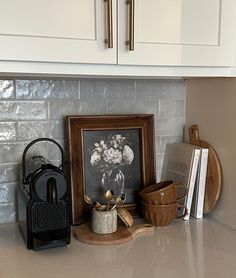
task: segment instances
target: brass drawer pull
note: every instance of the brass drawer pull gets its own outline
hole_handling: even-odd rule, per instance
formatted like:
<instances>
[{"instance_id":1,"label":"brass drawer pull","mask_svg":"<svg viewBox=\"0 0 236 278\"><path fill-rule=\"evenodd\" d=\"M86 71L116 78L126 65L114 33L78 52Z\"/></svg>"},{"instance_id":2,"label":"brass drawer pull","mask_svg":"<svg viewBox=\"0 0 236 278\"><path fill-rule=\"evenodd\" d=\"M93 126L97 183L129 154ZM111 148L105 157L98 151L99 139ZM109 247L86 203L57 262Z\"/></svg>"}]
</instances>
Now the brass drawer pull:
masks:
<instances>
[{"instance_id":1,"label":"brass drawer pull","mask_svg":"<svg viewBox=\"0 0 236 278\"><path fill-rule=\"evenodd\" d=\"M112 12L112 0L104 0L104 1L106 5L106 16L107 28L108 38L105 39L105 42L108 46L108 48L113 48L113 24L112 17L113 19Z\"/></svg>"},{"instance_id":2,"label":"brass drawer pull","mask_svg":"<svg viewBox=\"0 0 236 278\"><path fill-rule=\"evenodd\" d=\"M129 38L127 42L126 40L126 45L128 45L130 51L134 51L134 0L127 0L127 2L126 2L129 7L128 11L129 21L128 31L129 33Z\"/></svg>"}]
</instances>

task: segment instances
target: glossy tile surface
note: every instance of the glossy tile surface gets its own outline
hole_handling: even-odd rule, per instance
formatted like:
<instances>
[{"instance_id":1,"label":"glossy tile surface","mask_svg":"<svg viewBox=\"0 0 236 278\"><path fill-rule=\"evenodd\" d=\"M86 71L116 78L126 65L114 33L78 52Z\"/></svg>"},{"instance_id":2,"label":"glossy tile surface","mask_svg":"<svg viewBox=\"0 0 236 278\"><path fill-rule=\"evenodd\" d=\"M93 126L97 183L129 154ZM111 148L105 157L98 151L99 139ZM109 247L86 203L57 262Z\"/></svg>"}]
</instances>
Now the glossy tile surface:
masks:
<instances>
[{"instance_id":1,"label":"glossy tile surface","mask_svg":"<svg viewBox=\"0 0 236 278\"><path fill-rule=\"evenodd\" d=\"M198 220L191 219L189 222L180 221L176 221L167 227L162 228L158 228L152 233L140 235L132 241L120 245L112 246L94 246L85 244L78 241L72 237L72 242L70 246L40 251L27 250L19 234L17 224L6 224L0 225L0 277L13 278L43 277L48 278L54 277L105 278L155 278L159 277L164 278L236 278L236 231L230 229L210 219Z\"/></svg>"},{"instance_id":2,"label":"glossy tile surface","mask_svg":"<svg viewBox=\"0 0 236 278\"><path fill-rule=\"evenodd\" d=\"M17 203L16 190L15 195L9 194L15 192L11 190L13 182L15 189L20 181L16 164L20 165L24 148L33 140L40 137L47 137L52 138L64 146L65 137L64 119L65 115L96 115L125 114L154 114L156 125L156 166L157 182L160 178L165 144L178 141L182 143L183 139L185 96L185 80L169 79L158 80L117 78L113 79L95 78L79 78L26 79L0 79L0 223L16 222L17 218ZM54 151L56 146L47 148L43 143L34 145L34 155L43 155L52 162L61 158ZM2 202L2 194L4 194L4 201Z\"/></svg>"}]
</instances>

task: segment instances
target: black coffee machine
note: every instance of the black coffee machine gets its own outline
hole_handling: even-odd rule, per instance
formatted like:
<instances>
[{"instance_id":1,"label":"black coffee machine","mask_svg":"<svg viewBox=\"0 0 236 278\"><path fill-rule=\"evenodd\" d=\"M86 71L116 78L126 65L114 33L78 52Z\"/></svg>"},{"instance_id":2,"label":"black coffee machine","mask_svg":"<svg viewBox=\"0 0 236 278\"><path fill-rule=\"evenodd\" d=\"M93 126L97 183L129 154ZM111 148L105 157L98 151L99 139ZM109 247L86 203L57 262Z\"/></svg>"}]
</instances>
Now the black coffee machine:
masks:
<instances>
[{"instance_id":1,"label":"black coffee machine","mask_svg":"<svg viewBox=\"0 0 236 278\"><path fill-rule=\"evenodd\" d=\"M27 145L23 153L22 160L22 183L18 193L19 223L19 227L28 249L43 249L56 247L66 245L70 243L70 212L69 191L68 186L64 172L64 153L62 148L57 142L52 139L46 138L39 138ZM49 161L44 157L40 155L33 156L26 160L26 156L27 152L32 145L42 141L46 141L54 143L60 149L61 155L61 166L58 167L49 163Z\"/></svg>"}]
</instances>

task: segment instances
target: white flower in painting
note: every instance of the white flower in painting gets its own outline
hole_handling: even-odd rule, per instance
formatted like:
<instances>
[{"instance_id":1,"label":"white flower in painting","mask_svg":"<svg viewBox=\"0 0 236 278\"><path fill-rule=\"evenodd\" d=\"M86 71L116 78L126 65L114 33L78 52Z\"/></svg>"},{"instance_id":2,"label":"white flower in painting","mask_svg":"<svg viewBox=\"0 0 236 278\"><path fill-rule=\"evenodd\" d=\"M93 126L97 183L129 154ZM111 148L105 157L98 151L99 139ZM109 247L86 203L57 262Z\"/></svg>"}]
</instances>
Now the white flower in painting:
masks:
<instances>
[{"instance_id":1,"label":"white flower in painting","mask_svg":"<svg viewBox=\"0 0 236 278\"><path fill-rule=\"evenodd\" d=\"M128 144L126 137L119 134L109 134L106 139L101 139L94 143L94 148L91 153L90 162L92 166L96 167L99 172L113 171L113 170L124 167L131 164L134 159L134 153L132 149Z\"/></svg>"},{"instance_id":2,"label":"white flower in painting","mask_svg":"<svg viewBox=\"0 0 236 278\"><path fill-rule=\"evenodd\" d=\"M110 164L118 164L122 162L122 153L117 149L112 148L112 147L107 150L105 150L103 155L104 161L105 161Z\"/></svg>"},{"instance_id":3,"label":"white flower in painting","mask_svg":"<svg viewBox=\"0 0 236 278\"><path fill-rule=\"evenodd\" d=\"M100 141L100 145L104 151L105 150L107 149L107 145L105 144L104 140L102 140Z\"/></svg>"},{"instance_id":4,"label":"white flower in painting","mask_svg":"<svg viewBox=\"0 0 236 278\"><path fill-rule=\"evenodd\" d=\"M122 136L120 134L116 134L116 140L119 140L117 141L121 140Z\"/></svg>"},{"instance_id":5,"label":"white flower in painting","mask_svg":"<svg viewBox=\"0 0 236 278\"><path fill-rule=\"evenodd\" d=\"M134 154L132 149L127 145L125 145L123 151L123 157L125 164L130 165L132 162L134 158Z\"/></svg>"},{"instance_id":6,"label":"white flower in painting","mask_svg":"<svg viewBox=\"0 0 236 278\"><path fill-rule=\"evenodd\" d=\"M100 153L101 152L103 151L101 147L97 147L96 149L95 147L95 151Z\"/></svg>"},{"instance_id":7,"label":"white flower in painting","mask_svg":"<svg viewBox=\"0 0 236 278\"><path fill-rule=\"evenodd\" d=\"M99 152L95 151L91 156L90 162L92 166L96 166L99 162L101 159L101 154Z\"/></svg>"}]
</instances>

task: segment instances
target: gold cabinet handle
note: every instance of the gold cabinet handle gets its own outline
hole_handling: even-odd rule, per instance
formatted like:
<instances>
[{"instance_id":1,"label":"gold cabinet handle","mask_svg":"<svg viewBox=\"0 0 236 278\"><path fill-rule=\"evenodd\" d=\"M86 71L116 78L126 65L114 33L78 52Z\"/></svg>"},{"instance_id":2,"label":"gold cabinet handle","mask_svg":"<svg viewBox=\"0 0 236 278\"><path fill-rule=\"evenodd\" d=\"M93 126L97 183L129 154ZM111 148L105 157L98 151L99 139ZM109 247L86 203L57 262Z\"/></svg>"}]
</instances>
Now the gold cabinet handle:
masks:
<instances>
[{"instance_id":1,"label":"gold cabinet handle","mask_svg":"<svg viewBox=\"0 0 236 278\"><path fill-rule=\"evenodd\" d=\"M129 38L127 42L126 40L126 45L128 45L130 51L134 51L134 0L127 0L126 4L129 6L128 11L129 23L128 28Z\"/></svg>"},{"instance_id":2,"label":"gold cabinet handle","mask_svg":"<svg viewBox=\"0 0 236 278\"><path fill-rule=\"evenodd\" d=\"M108 46L108 48L113 48L113 24L112 17L113 19L112 12L112 0L104 0L104 1L106 5L106 16L107 28L108 38L105 39L105 42Z\"/></svg>"}]
</instances>

